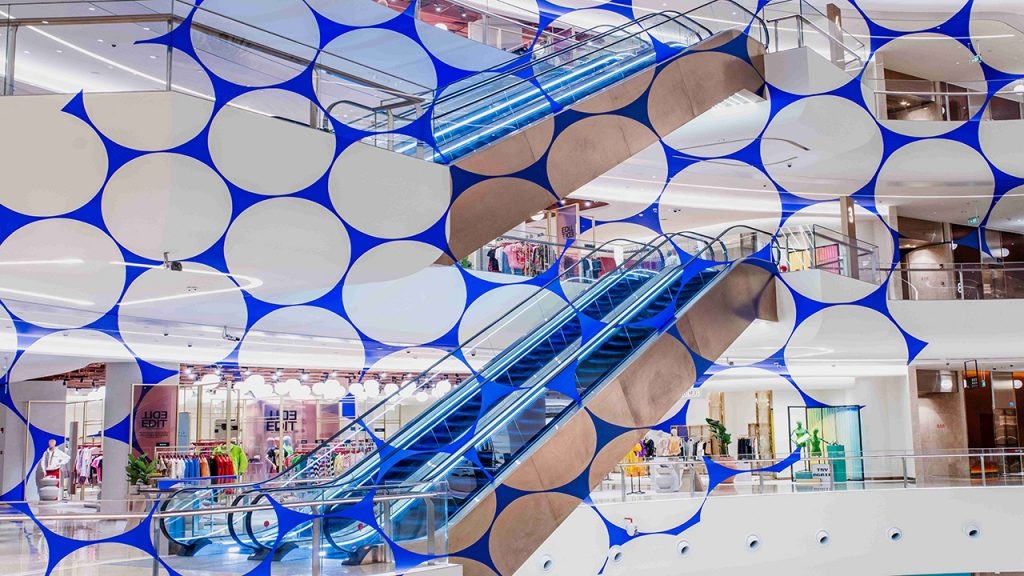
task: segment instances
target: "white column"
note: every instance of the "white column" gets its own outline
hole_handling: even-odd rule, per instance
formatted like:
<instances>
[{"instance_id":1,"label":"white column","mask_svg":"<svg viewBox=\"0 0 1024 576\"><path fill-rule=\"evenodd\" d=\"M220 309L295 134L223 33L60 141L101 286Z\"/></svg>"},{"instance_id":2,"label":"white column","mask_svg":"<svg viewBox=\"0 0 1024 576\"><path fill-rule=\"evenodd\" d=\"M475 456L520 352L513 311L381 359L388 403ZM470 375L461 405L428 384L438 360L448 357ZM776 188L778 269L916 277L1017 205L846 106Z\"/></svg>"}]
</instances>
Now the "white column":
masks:
<instances>
[{"instance_id":1,"label":"white column","mask_svg":"<svg viewBox=\"0 0 1024 576\"><path fill-rule=\"evenodd\" d=\"M101 509L103 513L118 513L128 511L125 502L128 491L125 469L128 463L129 445L119 439L104 436L103 445L103 463L102 502ZM104 405L104 425L107 429L118 424L131 410L134 396L133 384L137 384L140 377L138 366L133 362L107 362L106 367L106 391Z\"/></svg>"}]
</instances>

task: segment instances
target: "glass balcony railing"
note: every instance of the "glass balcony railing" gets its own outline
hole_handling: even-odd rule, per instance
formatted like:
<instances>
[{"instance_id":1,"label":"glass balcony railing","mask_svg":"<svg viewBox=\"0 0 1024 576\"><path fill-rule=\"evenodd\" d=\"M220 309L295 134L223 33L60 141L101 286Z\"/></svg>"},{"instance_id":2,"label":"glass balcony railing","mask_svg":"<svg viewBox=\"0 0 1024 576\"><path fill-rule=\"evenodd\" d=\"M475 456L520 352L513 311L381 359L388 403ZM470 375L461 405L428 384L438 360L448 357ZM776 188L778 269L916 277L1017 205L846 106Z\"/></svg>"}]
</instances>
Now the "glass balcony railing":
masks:
<instances>
[{"instance_id":1,"label":"glass balcony railing","mask_svg":"<svg viewBox=\"0 0 1024 576\"><path fill-rule=\"evenodd\" d=\"M805 0L777 0L767 4L759 14L769 28L771 40L770 50L777 52L806 46L848 73L855 74L865 67L870 52L863 42L845 30Z\"/></svg>"},{"instance_id":2,"label":"glass balcony railing","mask_svg":"<svg viewBox=\"0 0 1024 576\"><path fill-rule=\"evenodd\" d=\"M947 300L996 300L1024 298L1024 263L996 263L954 264L950 263L929 265L903 264L895 268L890 282L892 286L891 296L896 299L922 301Z\"/></svg>"},{"instance_id":3,"label":"glass balcony railing","mask_svg":"<svg viewBox=\"0 0 1024 576\"><path fill-rule=\"evenodd\" d=\"M883 280L883 275L879 268L879 247L863 240L851 238L839 232L819 225L785 228L779 231L780 242L786 255L787 271L792 272L812 269L819 270L879 285Z\"/></svg>"},{"instance_id":4,"label":"glass balcony railing","mask_svg":"<svg viewBox=\"0 0 1024 576\"><path fill-rule=\"evenodd\" d=\"M1024 487L1024 449L998 448L914 453L890 452L847 454L840 456L802 454L796 453L787 458L730 460L710 462L711 458L654 457L646 461L620 464L590 496L595 503L622 502L656 499L694 498L832 491L842 492L901 489L975 487ZM713 465L737 471L733 483L718 486L709 492L709 469Z\"/></svg>"},{"instance_id":5,"label":"glass balcony railing","mask_svg":"<svg viewBox=\"0 0 1024 576\"><path fill-rule=\"evenodd\" d=\"M975 119L983 121L1024 119L1024 81L1016 81L994 92L990 101L987 82L975 80L954 81L935 81L922 79L889 77L884 78L864 76L863 81L866 88L874 97L874 105L878 118L886 120L966 122Z\"/></svg>"}]
</instances>

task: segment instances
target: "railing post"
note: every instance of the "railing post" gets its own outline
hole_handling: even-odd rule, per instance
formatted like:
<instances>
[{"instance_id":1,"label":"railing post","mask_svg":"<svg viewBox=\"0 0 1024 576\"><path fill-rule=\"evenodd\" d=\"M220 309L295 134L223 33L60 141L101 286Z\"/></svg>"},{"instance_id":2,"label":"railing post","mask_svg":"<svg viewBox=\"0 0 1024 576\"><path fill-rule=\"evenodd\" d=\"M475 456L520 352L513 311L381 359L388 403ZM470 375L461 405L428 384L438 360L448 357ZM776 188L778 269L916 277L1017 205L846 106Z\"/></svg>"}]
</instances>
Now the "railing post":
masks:
<instances>
[{"instance_id":1,"label":"railing post","mask_svg":"<svg viewBox=\"0 0 1024 576\"><path fill-rule=\"evenodd\" d=\"M435 507L433 497L425 498L426 530L426 549L427 555L432 557L436 555L437 546L436 539L436 528Z\"/></svg>"},{"instance_id":2,"label":"railing post","mask_svg":"<svg viewBox=\"0 0 1024 576\"><path fill-rule=\"evenodd\" d=\"M764 479L764 471L758 472L759 493L763 495L765 486Z\"/></svg>"},{"instance_id":3,"label":"railing post","mask_svg":"<svg viewBox=\"0 0 1024 576\"><path fill-rule=\"evenodd\" d=\"M620 478L621 496L622 502L625 502L627 498L626 479L625 471L625 467L620 465L619 468L620 474Z\"/></svg>"},{"instance_id":4,"label":"railing post","mask_svg":"<svg viewBox=\"0 0 1024 576\"><path fill-rule=\"evenodd\" d=\"M165 90L171 91L173 86L172 75L173 77L173 39L167 44L165 60ZM173 38L172 34L174 25L173 12L173 2L172 5L172 17L167 20L167 32L168 38Z\"/></svg>"},{"instance_id":5,"label":"railing post","mask_svg":"<svg viewBox=\"0 0 1024 576\"><path fill-rule=\"evenodd\" d=\"M385 535L388 540L393 540L394 532L392 513L391 500L386 500L381 502L382 508L382 515L381 526ZM384 541L384 562L389 563L393 561L393 551L389 542Z\"/></svg>"},{"instance_id":6,"label":"railing post","mask_svg":"<svg viewBox=\"0 0 1024 576\"><path fill-rule=\"evenodd\" d=\"M19 26L16 24L10 24L8 19L8 25L6 41L6 59L4 71L4 78L2 88L2 95L14 95L14 83L16 52L16 39Z\"/></svg>"},{"instance_id":7,"label":"railing post","mask_svg":"<svg viewBox=\"0 0 1024 576\"><path fill-rule=\"evenodd\" d=\"M151 571L152 576L160 576L160 561L159 559L161 551L159 520L153 515L150 519L153 544L154 550L154 554ZM154 509L156 508L156 504L154 502Z\"/></svg>"},{"instance_id":8,"label":"railing post","mask_svg":"<svg viewBox=\"0 0 1024 576\"><path fill-rule=\"evenodd\" d=\"M321 572L321 560L320 553L321 549L322 527L322 517L319 514L312 519L311 564L311 576L320 576Z\"/></svg>"},{"instance_id":9,"label":"railing post","mask_svg":"<svg viewBox=\"0 0 1024 576\"><path fill-rule=\"evenodd\" d=\"M985 461L985 456L983 452L980 456L980 460L981 476L982 486L987 486L986 470Z\"/></svg>"},{"instance_id":10,"label":"railing post","mask_svg":"<svg viewBox=\"0 0 1024 576\"><path fill-rule=\"evenodd\" d=\"M904 454L901 458L902 471L903 487L906 488L908 487L908 473L907 458Z\"/></svg>"}]
</instances>

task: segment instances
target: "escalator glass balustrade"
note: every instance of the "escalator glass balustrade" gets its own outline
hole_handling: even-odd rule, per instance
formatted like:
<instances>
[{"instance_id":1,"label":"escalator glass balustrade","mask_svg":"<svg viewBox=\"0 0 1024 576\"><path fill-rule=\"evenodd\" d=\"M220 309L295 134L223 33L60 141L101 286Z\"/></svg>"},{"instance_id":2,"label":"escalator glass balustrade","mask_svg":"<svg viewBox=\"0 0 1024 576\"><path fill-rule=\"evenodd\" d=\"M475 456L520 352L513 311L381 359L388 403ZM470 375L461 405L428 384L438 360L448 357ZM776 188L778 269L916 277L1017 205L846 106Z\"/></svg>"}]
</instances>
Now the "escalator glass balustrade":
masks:
<instances>
[{"instance_id":1,"label":"escalator glass balustrade","mask_svg":"<svg viewBox=\"0 0 1024 576\"><path fill-rule=\"evenodd\" d=\"M399 153L419 156L435 162L450 163L552 115L571 105L684 52L701 42L726 31L745 32L767 46L768 28L757 16L732 0L716 0L686 12L666 11L648 14L620 26L596 27L548 45L539 44L515 63L478 72L451 84L417 96L429 102L431 110L430 128L437 150L429 152L413 140L389 141L389 147ZM387 102L390 123L407 124L419 116L425 105L402 107ZM387 125L376 125L375 130L387 130Z\"/></svg>"},{"instance_id":2,"label":"escalator glass balustrade","mask_svg":"<svg viewBox=\"0 0 1024 576\"><path fill-rule=\"evenodd\" d=\"M644 256L623 264L584 294L591 295L568 315L558 314L486 365L477 376L401 430L389 442L352 469L331 482L315 486L254 489L238 497L247 503L286 498L334 498L389 486L430 486L445 482L450 488L444 520L452 521L505 476L518 460L556 431L560 423L584 406L589 398L674 323L681 313L731 269L730 254L770 258L771 236L748 229L734 241L719 238L705 241L695 257L677 250L673 242L681 236L660 239ZM327 506L323 535L338 553L349 553L380 536L364 524L344 515L344 511ZM257 551L279 545L277 527L273 521L241 515L230 520L239 543ZM411 542L425 535L428 514L421 502L406 502L389 511L389 522L401 527L400 537ZM297 526L284 536L283 542L298 546L310 538L309 524Z\"/></svg>"}]
</instances>

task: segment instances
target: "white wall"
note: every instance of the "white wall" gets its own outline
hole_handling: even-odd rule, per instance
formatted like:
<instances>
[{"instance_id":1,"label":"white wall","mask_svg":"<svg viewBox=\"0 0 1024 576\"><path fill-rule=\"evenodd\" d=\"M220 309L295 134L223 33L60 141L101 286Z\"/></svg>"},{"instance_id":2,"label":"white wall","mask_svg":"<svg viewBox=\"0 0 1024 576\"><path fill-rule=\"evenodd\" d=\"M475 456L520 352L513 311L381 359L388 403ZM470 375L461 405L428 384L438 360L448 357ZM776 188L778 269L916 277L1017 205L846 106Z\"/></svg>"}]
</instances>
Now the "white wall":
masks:
<instances>
[{"instance_id":1,"label":"white wall","mask_svg":"<svg viewBox=\"0 0 1024 576\"><path fill-rule=\"evenodd\" d=\"M596 575L609 555L609 540L598 512L609 521L621 526L625 517L634 518L641 532L669 531L664 534L640 535L623 544L620 563L609 561L602 574L714 574L718 576L760 574L816 574L861 576L1021 570L1024 556L1019 546L1019 520L1024 512L1024 488L939 488L856 492L819 492L758 496L724 496L707 499L661 500L579 507L515 574L522 576ZM672 529L690 518L704 501L700 523L679 535ZM829 544L820 546L815 537L821 529L829 532ZM887 533L894 527L901 529L903 539L892 543ZM965 534L968 524L980 528L980 536L972 540ZM761 545L753 552L746 543L752 534L757 536ZM677 551L680 542L689 544L689 554L683 558ZM552 561L551 569L545 573L540 566L544 558Z\"/></svg>"}]
</instances>

